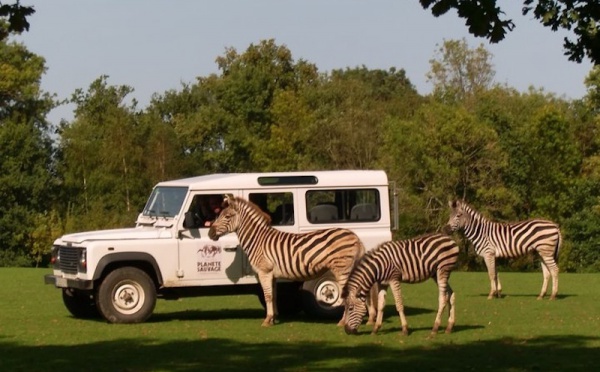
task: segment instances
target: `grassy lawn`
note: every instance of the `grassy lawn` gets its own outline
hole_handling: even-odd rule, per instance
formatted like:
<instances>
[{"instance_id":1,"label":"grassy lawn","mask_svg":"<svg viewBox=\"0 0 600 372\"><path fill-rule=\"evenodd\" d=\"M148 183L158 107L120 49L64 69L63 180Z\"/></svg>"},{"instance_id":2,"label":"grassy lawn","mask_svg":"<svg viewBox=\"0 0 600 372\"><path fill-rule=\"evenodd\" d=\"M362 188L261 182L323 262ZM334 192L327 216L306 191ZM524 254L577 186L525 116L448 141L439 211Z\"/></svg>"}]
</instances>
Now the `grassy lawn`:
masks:
<instances>
[{"instance_id":1,"label":"grassy lawn","mask_svg":"<svg viewBox=\"0 0 600 372\"><path fill-rule=\"evenodd\" d=\"M428 337L437 307L437 291L433 282L404 286L403 291L411 335L400 335L399 320L389 292L383 327L377 335L370 335L370 327L362 325L357 336L349 336L336 326L337 321L314 321L301 314L292 318L284 318L272 328L261 328L264 312L255 296L235 296L188 298L176 301L159 300L154 314L147 323L132 325L111 325L99 320L80 320L72 318L63 305L59 289L43 284L43 277L50 269L0 268L0 279L4 284L0 289L0 371L164 371L257 370L306 371L343 369L351 371L411 370L460 371L521 371L596 370L600 364L600 274L560 274L559 300L536 301L536 296L541 286L542 273L501 273L504 299L486 300L489 284L485 273L453 273L450 282L457 295L455 333Z\"/></svg>"}]
</instances>

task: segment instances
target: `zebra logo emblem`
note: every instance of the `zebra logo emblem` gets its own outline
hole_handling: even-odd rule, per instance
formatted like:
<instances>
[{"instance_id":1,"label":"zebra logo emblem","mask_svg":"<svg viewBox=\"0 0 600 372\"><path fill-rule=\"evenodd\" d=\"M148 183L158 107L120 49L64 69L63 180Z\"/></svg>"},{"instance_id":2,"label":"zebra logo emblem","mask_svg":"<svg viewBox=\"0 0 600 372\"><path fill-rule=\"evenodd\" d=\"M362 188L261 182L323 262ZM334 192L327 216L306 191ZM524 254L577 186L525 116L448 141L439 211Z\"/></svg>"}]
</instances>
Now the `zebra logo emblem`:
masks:
<instances>
[{"instance_id":1,"label":"zebra logo emblem","mask_svg":"<svg viewBox=\"0 0 600 372\"><path fill-rule=\"evenodd\" d=\"M210 245L205 245L197 250L197 272L221 272L221 254L222 250L220 246Z\"/></svg>"}]
</instances>

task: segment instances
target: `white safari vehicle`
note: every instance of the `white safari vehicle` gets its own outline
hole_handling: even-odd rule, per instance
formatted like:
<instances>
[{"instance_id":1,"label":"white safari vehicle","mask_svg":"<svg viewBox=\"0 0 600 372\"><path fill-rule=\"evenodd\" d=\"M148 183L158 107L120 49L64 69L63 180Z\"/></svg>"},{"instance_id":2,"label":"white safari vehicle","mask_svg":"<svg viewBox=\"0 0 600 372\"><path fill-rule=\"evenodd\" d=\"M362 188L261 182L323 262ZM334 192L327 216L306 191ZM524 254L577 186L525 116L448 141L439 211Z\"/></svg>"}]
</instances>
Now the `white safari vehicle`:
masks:
<instances>
[{"instance_id":1,"label":"white safari vehicle","mask_svg":"<svg viewBox=\"0 0 600 372\"><path fill-rule=\"evenodd\" d=\"M382 242L391 240L392 214L397 215L394 193L383 170L342 170L336 171L218 174L207 175L157 183L133 228L85 232L65 235L54 241L52 253L53 273L45 276L45 283L61 288L64 305L74 317L85 318L101 316L111 323L135 323L145 321L153 312L157 298L172 299L189 296L255 294L264 303L259 283L235 234L226 235L216 242L207 238L210 222L210 201L231 194L251 200L271 216L273 227L284 231L298 233L332 227L343 227L353 230L362 240L367 250ZM303 310L310 315L323 317L340 316L342 309L334 306L342 291L330 275L305 282L278 281L278 304L280 315Z\"/></svg>"}]
</instances>

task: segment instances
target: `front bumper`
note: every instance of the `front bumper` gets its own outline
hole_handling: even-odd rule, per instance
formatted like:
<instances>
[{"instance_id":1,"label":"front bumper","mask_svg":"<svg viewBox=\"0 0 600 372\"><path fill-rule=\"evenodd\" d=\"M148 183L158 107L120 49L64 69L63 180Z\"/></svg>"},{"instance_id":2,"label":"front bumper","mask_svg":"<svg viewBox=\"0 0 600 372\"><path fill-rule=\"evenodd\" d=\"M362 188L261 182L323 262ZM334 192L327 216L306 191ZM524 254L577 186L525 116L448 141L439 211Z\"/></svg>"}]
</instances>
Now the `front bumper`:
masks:
<instances>
[{"instance_id":1,"label":"front bumper","mask_svg":"<svg viewBox=\"0 0 600 372\"><path fill-rule=\"evenodd\" d=\"M58 276L52 274L48 274L44 276L45 284L52 284L59 288L70 288L84 290L89 290L93 289L93 280L86 280L66 278Z\"/></svg>"}]
</instances>

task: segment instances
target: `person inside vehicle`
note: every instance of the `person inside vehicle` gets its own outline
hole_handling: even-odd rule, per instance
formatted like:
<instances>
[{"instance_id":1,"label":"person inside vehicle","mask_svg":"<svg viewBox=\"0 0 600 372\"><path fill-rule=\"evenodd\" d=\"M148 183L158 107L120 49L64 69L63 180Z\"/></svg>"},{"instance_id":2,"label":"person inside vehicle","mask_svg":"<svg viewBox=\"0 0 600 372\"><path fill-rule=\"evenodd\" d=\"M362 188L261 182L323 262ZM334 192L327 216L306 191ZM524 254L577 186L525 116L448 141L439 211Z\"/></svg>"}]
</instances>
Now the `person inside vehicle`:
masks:
<instances>
[{"instance_id":1,"label":"person inside vehicle","mask_svg":"<svg viewBox=\"0 0 600 372\"><path fill-rule=\"evenodd\" d=\"M203 210L204 221L203 226L207 227L211 226L215 219L217 218L221 211L223 200L222 196L218 195L211 195L204 199L205 203Z\"/></svg>"}]
</instances>

